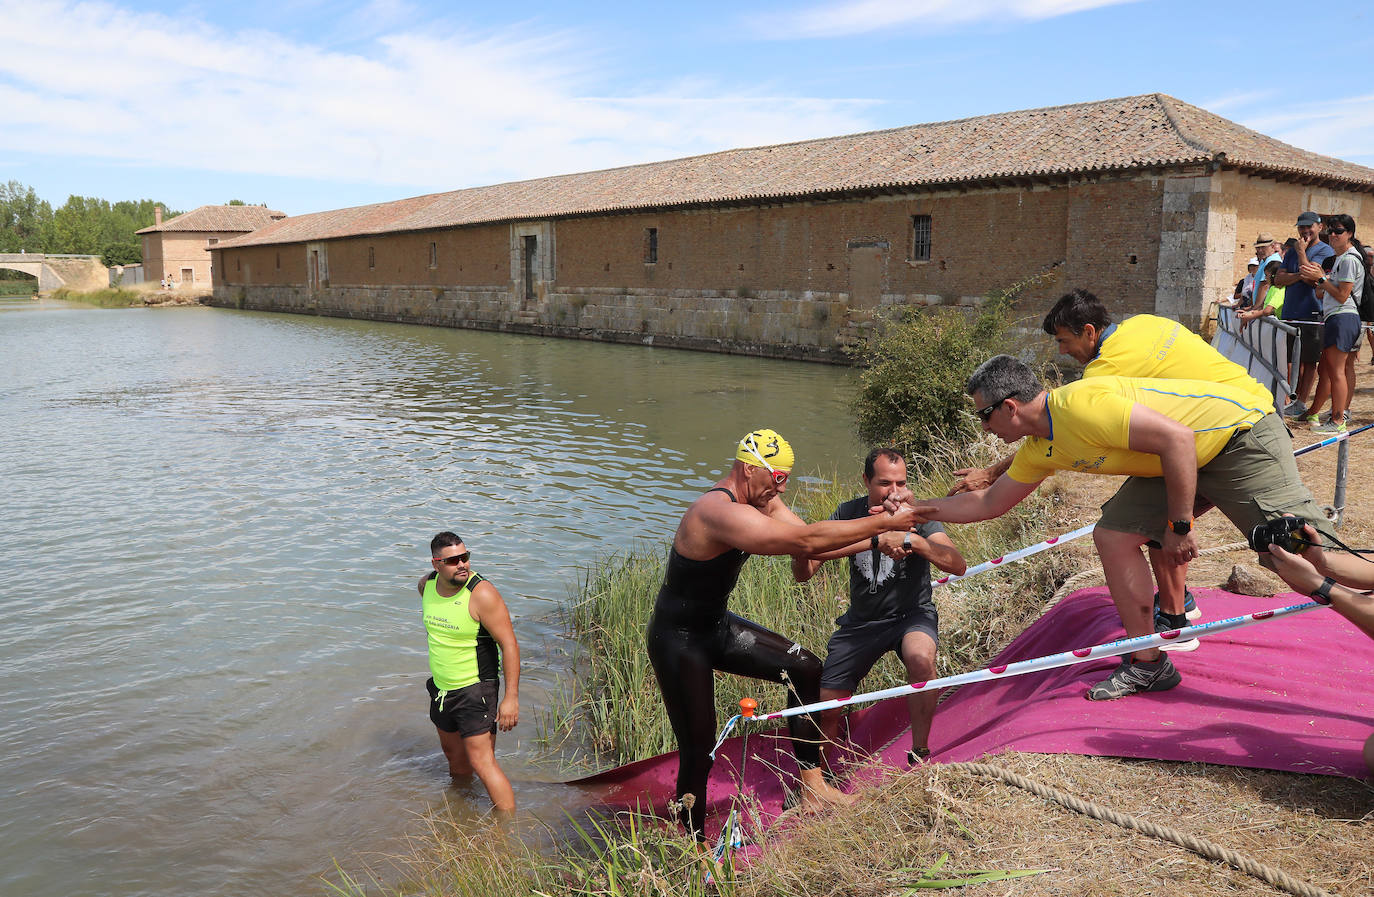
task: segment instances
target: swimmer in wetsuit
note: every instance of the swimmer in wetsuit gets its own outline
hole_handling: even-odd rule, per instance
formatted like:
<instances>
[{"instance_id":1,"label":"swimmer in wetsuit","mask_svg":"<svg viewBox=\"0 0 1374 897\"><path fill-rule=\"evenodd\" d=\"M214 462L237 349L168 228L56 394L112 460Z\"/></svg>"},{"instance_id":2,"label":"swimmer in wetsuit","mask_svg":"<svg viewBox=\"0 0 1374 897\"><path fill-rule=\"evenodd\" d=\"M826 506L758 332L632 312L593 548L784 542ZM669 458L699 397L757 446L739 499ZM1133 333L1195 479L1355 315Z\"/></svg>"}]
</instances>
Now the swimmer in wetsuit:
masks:
<instances>
[{"instance_id":1,"label":"swimmer in wetsuit","mask_svg":"<svg viewBox=\"0 0 1374 897\"><path fill-rule=\"evenodd\" d=\"M665 575L647 631L647 648L678 745L680 762L675 798L684 804L679 817L700 842L704 839L707 779L712 762L709 755L717 733L713 670L789 683L789 707L818 700L821 660L796 643L727 611L726 604L744 563L751 554L813 556L877 536L880 532L909 530L916 520L908 507L855 520L805 523L780 499L795 458L789 444L773 430L752 431L741 440L730 472L688 508L676 530ZM809 715L789 718L789 728L801 776L803 805L848 799L824 782L819 764L820 734Z\"/></svg>"}]
</instances>

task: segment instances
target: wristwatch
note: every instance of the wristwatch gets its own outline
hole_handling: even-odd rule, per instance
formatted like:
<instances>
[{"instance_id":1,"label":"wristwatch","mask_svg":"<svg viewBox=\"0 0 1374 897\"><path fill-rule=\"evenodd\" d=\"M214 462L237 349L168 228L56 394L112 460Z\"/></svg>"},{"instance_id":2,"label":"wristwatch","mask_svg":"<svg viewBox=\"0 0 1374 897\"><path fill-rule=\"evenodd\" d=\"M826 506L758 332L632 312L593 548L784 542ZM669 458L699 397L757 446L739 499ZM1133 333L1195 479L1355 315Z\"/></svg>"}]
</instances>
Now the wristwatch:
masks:
<instances>
[{"instance_id":1,"label":"wristwatch","mask_svg":"<svg viewBox=\"0 0 1374 897\"><path fill-rule=\"evenodd\" d=\"M1317 603L1328 606L1331 604L1330 591L1332 586L1336 584L1335 580L1328 576L1324 580L1310 595Z\"/></svg>"},{"instance_id":2,"label":"wristwatch","mask_svg":"<svg viewBox=\"0 0 1374 897\"><path fill-rule=\"evenodd\" d=\"M907 551L911 551L911 536L910 532L905 534L904 539L902 545L903 550Z\"/></svg>"},{"instance_id":3,"label":"wristwatch","mask_svg":"<svg viewBox=\"0 0 1374 897\"><path fill-rule=\"evenodd\" d=\"M1177 535L1186 535L1192 530L1193 518L1187 518L1183 519L1169 521L1169 526L1173 533Z\"/></svg>"}]
</instances>

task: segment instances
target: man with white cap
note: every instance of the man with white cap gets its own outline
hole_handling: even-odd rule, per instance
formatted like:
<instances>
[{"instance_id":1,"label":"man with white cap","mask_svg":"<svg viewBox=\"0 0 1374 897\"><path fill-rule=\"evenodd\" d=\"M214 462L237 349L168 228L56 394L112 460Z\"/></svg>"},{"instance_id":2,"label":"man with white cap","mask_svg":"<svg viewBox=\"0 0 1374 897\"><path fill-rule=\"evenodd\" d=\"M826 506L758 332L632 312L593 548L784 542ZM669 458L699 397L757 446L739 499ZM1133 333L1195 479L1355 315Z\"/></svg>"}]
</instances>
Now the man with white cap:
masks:
<instances>
[{"instance_id":1,"label":"man with white cap","mask_svg":"<svg viewBox=\"0 0 1374 897\"><path fill-rule=\"evenodd\" d=\"M789 690L789 707L812 703L819 699L822 662L797 643L727 611L727 601L749 555L814 556L891 532L909 531L917 521L910 507L873 513L854 520L826 520L807 525L781 500L794 462L793 448L771 428L752 431L741 439L730 471L687 509L674 535L664 577L647 629L647 650L680 751L676 793L679 817L699 842L704 841L707 778L713 761L710 755L717 731L713 670L785 683ZM806 715L789 717L789 728L800 774L803 806L851 800L824 781L820 760L820 733L815 720Z\"/></svg>"}]
</instances>

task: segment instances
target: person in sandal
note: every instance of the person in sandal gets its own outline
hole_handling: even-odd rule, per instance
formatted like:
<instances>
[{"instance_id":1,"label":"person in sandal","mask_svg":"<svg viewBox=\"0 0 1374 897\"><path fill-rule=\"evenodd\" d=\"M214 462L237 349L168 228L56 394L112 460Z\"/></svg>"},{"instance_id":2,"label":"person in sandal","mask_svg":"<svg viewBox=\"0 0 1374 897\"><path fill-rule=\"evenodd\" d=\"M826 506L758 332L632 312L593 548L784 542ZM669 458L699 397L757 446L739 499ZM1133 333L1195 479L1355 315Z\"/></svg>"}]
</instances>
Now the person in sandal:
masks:
<instances>
[{"instance_id":1,"label":"person in sandal","mask_svg":"<svg viewBox=\"0 0 1374 897\"><path fill-rule=\"evenodd\" d=\"M990 486L951 497L914 500L917 516L946 523L967 523L999 517L1032 493L1043 480L1059 470L1129 477L1103 509L1093 535L1111 595L1129 638L1153 634L1152 577L1141 547L1155 540L1170 563L1183 565L1198 557L1199 549L1192 525L1196 507L1215 506L1247 536L1255 526L1285 513L1305 518L1330 535L1330 526L1298 476L1288 432L1269 397L1226 384L1205 381L1092 377L1046 391L1028 365L1008 355L997 355L976 369L966 385L984 429L1010 444L1025 437L1006 472ZM1086 693L1090 700L1111 700L1133 694L1175 688L1182 678L1168 657L1152 647L1124 657L1116 672Z\"/></svg>"}]
</instances>

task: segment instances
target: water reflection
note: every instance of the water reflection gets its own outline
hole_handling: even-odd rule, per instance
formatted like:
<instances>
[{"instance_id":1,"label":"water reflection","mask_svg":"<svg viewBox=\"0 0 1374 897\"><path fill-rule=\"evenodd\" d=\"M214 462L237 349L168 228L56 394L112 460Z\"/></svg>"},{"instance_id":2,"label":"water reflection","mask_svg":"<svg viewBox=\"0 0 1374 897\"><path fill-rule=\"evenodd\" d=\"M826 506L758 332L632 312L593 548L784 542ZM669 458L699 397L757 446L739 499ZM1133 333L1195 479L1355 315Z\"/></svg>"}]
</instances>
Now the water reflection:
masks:
<instances>
[{"instance_id":1,"label":"water reflection","mask_svg":"<svg viewBox=\"0 0 1374 897\"><path fill-rule=\"evenodd\" d=\"M848 432L849 371L781 362L384 324L210 310L114 311L0 299L0 459L7 511L0 518L0 848L0 894L13 895L300 893L338 857L388 849L428 805L485 799L479 785L450 790L424 707L424 641L414 589L433 531L455 528L512 606L525 657L522 726L498 747L523 807L557 814L569 796L529 762L534 713L565 672L565 650L549 611L574 584L579 563L641 539L665 541L684 503L724 469L738 435L757 426L776 426L795 444L801 468L853 464L858 452Z\"/></svg>"}]
</instances>

